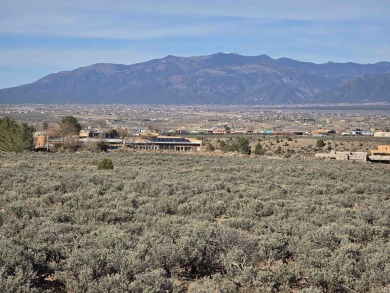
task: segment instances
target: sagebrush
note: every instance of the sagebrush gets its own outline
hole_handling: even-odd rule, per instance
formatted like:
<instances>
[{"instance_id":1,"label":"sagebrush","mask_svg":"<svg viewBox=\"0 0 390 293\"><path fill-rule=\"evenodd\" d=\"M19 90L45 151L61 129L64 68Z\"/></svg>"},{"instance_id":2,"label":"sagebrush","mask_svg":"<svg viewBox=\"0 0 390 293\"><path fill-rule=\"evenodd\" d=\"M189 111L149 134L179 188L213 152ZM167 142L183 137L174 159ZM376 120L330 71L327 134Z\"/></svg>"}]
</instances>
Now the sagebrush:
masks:
<instances>
[{"instance_id":1,"label":"sagebrush","mask_svg":"<svg viewBox=\"0 0 390 293\"><path fill-rule=\"evenodd\" d=\"M387 292L390 285L390 203L388 177L390 165L360 164L289 159L285 160L268 159L262 156L222 157L167 153L148 153L127 152L111 154L115 169L111 172L98 172L95 167L105 154L56 154L44 153L12 154L0 153L0 292L251 292L370 292Z\"/></svg>"}]
</instances>

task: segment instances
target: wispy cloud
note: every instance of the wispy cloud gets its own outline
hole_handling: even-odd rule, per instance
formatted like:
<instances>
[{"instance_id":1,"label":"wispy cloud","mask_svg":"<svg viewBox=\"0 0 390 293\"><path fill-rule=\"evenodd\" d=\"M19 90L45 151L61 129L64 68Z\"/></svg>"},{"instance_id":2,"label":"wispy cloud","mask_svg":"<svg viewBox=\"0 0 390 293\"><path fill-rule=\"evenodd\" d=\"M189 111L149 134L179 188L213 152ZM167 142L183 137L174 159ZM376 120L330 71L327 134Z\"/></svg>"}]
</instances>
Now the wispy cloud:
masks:
<instances>
[{"instance_id":1,"label":"wispy cloud","mask_svg":"<svg viewBox=\"0 0 390 293\"><path fill-rule=\"evenodd\" d=\"M217 31L225 24L211 25L219 18L230 18L238 21L242 20L273 21L288 20L329 21L374 19L378 21L388 19L390 9L386 1L336 1L332 0L321 2L309 0L293 1L276 0L272 1L256 1L252 0L240 1L231 0L219 1L177 1L169 0L159 3L155 1L94 0L76 1L72 0L64 1L54 0L50 1L38 0L33 1L23 0L4 0L0 5L1 14L0 27L0 32L27 34L61 35L68 36L99 37L104 38L110 36L114 38L138 39L168 36L209 34Z\"/></svg>"}]
</instances>

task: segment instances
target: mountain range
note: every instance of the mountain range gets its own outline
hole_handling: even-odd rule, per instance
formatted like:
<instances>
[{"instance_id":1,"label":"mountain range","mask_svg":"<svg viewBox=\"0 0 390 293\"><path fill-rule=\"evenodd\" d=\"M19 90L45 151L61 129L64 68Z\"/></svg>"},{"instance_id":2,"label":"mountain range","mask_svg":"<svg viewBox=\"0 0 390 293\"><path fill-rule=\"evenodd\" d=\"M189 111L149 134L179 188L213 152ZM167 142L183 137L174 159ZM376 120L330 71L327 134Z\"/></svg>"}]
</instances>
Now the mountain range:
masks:
<instances>
[{"instance_id":1,"label":"mountain range","mask_svg":"<svg viewBox=\"0 0 390 293\"><path fill-rule=\"evenodd\" d=\"M298 61L286 58L273 59L266 55L254 56L244 56L233 53L217 53L213 55L189 57L178 57L170 55L163 58L131 65L101 63L79 68L71 71L64 71L46 76L33 83L0 90L0 104L31 103L45 104L49 103L62 104L108 104L112 103L135 104L236 104L259 105L294 104L355 103L390 102L390 62L381 62L373 64L341 63L330 62L322 64Z\"/></svg>"}]
</instances>

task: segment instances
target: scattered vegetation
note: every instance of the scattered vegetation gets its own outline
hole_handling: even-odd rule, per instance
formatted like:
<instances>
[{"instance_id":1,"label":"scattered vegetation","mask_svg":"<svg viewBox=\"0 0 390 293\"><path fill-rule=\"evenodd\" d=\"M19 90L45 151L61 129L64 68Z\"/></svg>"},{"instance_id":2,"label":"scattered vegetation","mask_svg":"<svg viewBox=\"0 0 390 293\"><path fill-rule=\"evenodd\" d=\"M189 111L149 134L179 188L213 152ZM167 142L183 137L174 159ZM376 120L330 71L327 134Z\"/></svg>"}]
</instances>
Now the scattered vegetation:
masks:
<instances>
[{"instance_id":1,"label":"scattered vegetation","mask_svg":"<svg viewBox=\"0 0 390 293\"><path fill-rule=\"evenodd\" d=\"M260 155L283 158L285 153L289 150L289 155L294 158L303 158L303 156L310 158L314 157L315 152L321 152L334 150L339 151L351 151L355 150L360 151L365 151L377 148L378 145L385 144L390 144L390 140L387 138L380 139L372 137L341 137L332 137L332 136L320 138L325 143L324 147L318 147L316 146L318 138L302 136L302 137L297 136L292 140L285 138L283 143L280 137L270 136L257 137L243 136L240 138L249 142L248 146L251 151L250 153L247 148L244 148L244 152L240 152L237 146L238 136L225 136L227 137L217 136L206 136L202 137L204 148L204 150L209 151L208 143L210 143L214 149L220 153L233 152L247 154L249 153L256 156L260 153ZM256 149L258 147L259 139L261 144L262 149Z\"/></svg>"},{"instance_id":2,"label":"scattered vegetation","mask_svg":"<svg viewBox=\"0 0 390 293\"><path fill-rule=\"evenodd\" d=\"M390 287L390 222L389 213L390 205L388 177L390 165L362 164L348 164L337 162L268 159L262 156L254 158L243 156L205 156L171 153L152 153L134 152L112 153L110 157L116 168L111 172L97 172L96 166L106 154L28 153L15 154L2 152L0 156L0 292L353 292L387 292Z\"/></svg>"},{"instance_id":3,"label":"scattered vegetation","mask_svg":"<svg viewBox=\"0 0 390 293\"><path fill-rule=\"evenodd\" d=\"M206 147L206 151L215 151L215 148L213 144L209 143L208 143Z\"/></svg>"}]
</instances>

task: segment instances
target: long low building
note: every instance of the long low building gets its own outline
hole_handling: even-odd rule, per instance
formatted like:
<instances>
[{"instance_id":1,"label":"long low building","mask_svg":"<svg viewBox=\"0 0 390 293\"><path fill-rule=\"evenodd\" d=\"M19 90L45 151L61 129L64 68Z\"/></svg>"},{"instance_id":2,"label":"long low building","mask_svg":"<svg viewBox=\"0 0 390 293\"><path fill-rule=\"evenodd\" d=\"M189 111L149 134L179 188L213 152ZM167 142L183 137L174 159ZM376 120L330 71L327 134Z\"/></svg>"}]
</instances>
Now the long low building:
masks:
<instances>
[{"instance_id":1,"label":"long low building","mask_svg":"<svg viewBox=\"0 0 390 293\"><path fill-rule=\"evenodd\" d=\"M338 160L346 161L351 160L357 161L366 162L368 158L368 156L366 152L356 152L344 151L344 152L332 150L330 153L317 153L315 154L315 158L324 158Z\"/></svg>"},{"instance_id":2,"label":"long low building","mask_svg":"<svg viewBox=\"0 0 390 293\"><path fill-rule=\"evenodd\" d=\"M111 145L123 145L124 141L123 139L115 138L101 138L103 139L97 138L82 138L77 140L82 143L96 142L100 142L105 143Z\"/></svg>"},{"instance_id":3,"label":"long low building","mask_svg":"<svg viewBox=\"0 0 390 293\"><path fill-rule=\"evenodd\" d=\"M203 141L189 138L177 137L168 137L154 136L152 137L135 137L131 139L106 139L84 138L78 140L83 143L92 142L103 142L109 144L107 145L124 146L129 147L137 149L150 150L158 150L181 151L189 151L196 152L201 151Z\"/></svg>"},{"instance_id":4,"label":"long low building","mask_svg":"<svg viewBox=\"0 0 390 293\"><path fill-rule=\"evenodd\" d=\"M381 132L376 132L374 133L374 137L386 137L390 138L390 132L385 132L379 131Z\"/></svg>"},{"instance_id":5,"label":"long low building","mask_svg":"<svg viewBox=\"0 0 390 293\"><path fill-rule=\"evenodd\" d=\"M377 150L371 150L369 155L365 152L354 152L346 151L342 152L333 150L329 153L316 153L314 158L321 158L339 160L345 160L343 161L349 160L365 162L369 161L370 162L390 163L390 145L379 145Z\"/></svg>"},{"instance_id":6,"label":"long low building","mask_svg":"<svg viewBox=\"0 0 390 293\"><path fill-rule=\"evenodd\" d=\"M154 150L159 150L180 151L188 151L197 152L201 151L202 147L202 141L197 139L178 137L167 137L155 136L157 137L145 138L137 138L130 140L125 141L126 146L132 147L137 149Z\"/></svg>"},{"instance_id":7,"label":"long low building","mask_svg":"<svg viewBox=\"0 0 390 293\"><path fill-rule=\"evenodd\" d=\"M106 143L110 148L129 147L137 149L152 150L186 151L198 152L202 150L202 141L197 139L180 137L160 136L136 136L130 139L114 138L105 137L105 138L73 136L74 141L82 144L95 143ZM36 148L45 148L50 149L54 148L54 145L62 145L64 142L64 137L48 137L46 133L36 133L35 138Z\"/></svg>"}]
</instances>

